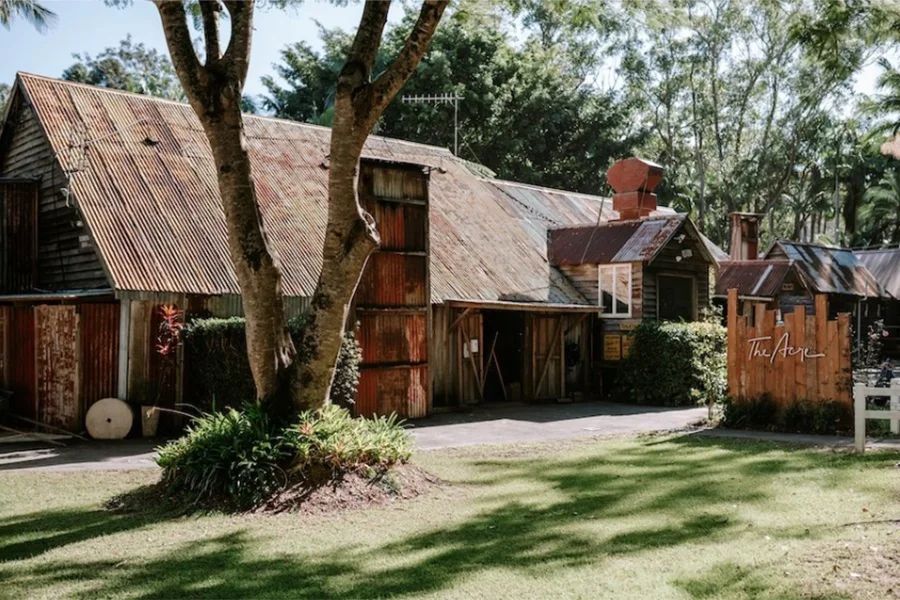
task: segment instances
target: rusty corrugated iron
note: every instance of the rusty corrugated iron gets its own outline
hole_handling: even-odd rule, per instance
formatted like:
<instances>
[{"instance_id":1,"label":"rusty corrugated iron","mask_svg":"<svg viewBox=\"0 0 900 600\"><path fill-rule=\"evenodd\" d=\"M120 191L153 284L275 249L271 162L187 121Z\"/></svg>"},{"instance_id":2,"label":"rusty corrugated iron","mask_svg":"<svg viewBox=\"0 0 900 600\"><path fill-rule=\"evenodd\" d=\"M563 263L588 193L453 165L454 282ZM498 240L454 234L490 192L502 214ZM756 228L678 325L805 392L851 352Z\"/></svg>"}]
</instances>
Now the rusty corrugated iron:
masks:
<instances>
[{"instance_id":1,"label":"rusty corrugated iron","mask_svg":"<svg viewBox=\"0 0 900 600\"><path fill-rule=\"evenodd\" d=\"M203 131L189 105L29 75L20 74L16 93L24 89L64 170L72 174L70 189L99 250L112 284L118 291L187 293L209 295L238 294L239 290L228 254L225 226L212 159ZM486 179L444 149L373 136L367 141L363 157L433 166L430 185L431 273L432 300L438 303L448 298L493 300L513 298L536 302L585 303L584 298L547 262L546 235L547 227L594 224L603 205L604 220L615 216L606 200L598 197ZM261 209L271 243L284 270L283 290L290 297L311 297L318 277L326 217L329 128L247 115L245 128Z\"/></svg>"},{"instance_id":2,"label":"rusty corrugated iron","mask_svg":"<svg viewBox=\"0 0 900 600\"><path fill-rule=\"evenodd\" d=\"M71 431L79 431L81 422L81 410L78 381L78 340L79 316L75 305L38 305L34 307L35 339L36 350L35 363L38 420L42 423Z\"/></svg>"},{"instance_id":3,"label":"rusty corrugated iron","mask_svg":"<svg viewBox=\"0 0 900 600\"><path fill-rule=\"evenodd\" d=\"M6 387L13 392L12 406L15 413L34 420L38 417L35 368L35 336L34 313L32 306L11 306L7 308L6 346L7 350Z\"/></svg>"},{"instance_id":4,"label":"rusty corrugated iron","mask_svg":"<svg viewBox=\"0 0 900 600\"><path fill-rule=\"evenodd\" d=\"M717 277L715 295L719 297L727 297L728 289L737 289L740 297L773 298L781 293L782 285L787 275L794 267L792 261L778 260L745 260L743 261L729 261L721 263Z\"/></svg>"},{"instance_id":5,"label":"rusty corrugated iron","mask_svg":"<svg viewBox=\"0 0 900 600\"><path fill-rule=\"evenodd\" d=\"M3 229L0 233L0 242L3 246L2 259L0 263L0 293L21 293L34 289L36 284L38 210L38 185L35 181L5 180L0 179L0 221L3 225Z\"/></svg>"},{"instance_id":6,"label":"rusty corrugated iron","mask_svg":"<svg viewBox=\"0 0 900 600\"><path fill-rule=\"evenodd\" d=\"M766 255L766 259L777 259L782 257L795 263L799 272L812 292L826 294L840 294L861 297L890 297L884 287L880 285L866 267L857 259L852 250L844 248L835 248L814 244L778 240Z\"/></svg>"},{"instance_id":7,"label":"rusty corrugated iron","mask_svg":"<svg viewBox=\"0 0 900 600\"><path fill-rule=\"evenodd\" d=\"M896 299L900 299L900 247L890 249L884 249L860 251L853 251L856 257L869 271L881 286Z\"/></svg>"},{"instance_id":8,"label":"rusty corrugated iron","mask_svg":"<svg viewBox=\"0 0 900 600\"><path fill-rule=\"evenodd\" d=\"M118 367L119 323L120 309L118 303L85 303L77 306L80 317L80 365L81 403L85 411L97 400L108 397L116 397L118 392Z\"/></svg>"},{"instance_id":9,"label":"rusty corrugated iron","mask_svg":"<svg viewBox=\"0 0 900 600\"><path fill-rule=\"evenodd\" d=\"M682 227L686 221L686 215L669 215L657 217L620 221L613 221L596 226L554 229L549 232L549 254L552 265L602 264L624 262L650 262L656 255Z\"/></svg>"}]
</instances>

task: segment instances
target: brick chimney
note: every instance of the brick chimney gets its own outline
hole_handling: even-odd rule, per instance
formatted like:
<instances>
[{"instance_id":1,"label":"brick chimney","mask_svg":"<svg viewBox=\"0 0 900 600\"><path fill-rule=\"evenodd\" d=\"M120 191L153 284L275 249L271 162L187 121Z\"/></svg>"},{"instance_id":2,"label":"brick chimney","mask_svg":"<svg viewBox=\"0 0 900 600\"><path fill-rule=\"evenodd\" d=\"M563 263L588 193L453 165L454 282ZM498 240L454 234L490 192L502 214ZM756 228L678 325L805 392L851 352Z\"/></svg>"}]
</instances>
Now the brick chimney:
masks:
<instances>
[{"instance_id":1,"label":"brick chimney","mask_svg":"<svg viewBox=\"0 0 900 600\"><path fill-rule=\"evenodd\" d=\"M732 260L756 260L758 256L759 224L763 215L756 213L748 213L734 212L730 214L731 226L730 256Z\"/></svg>"},{"instance_id":2,"label":"brick chimney","mask_svg":"<svg viewBox=\"0 0 900 600\"><path fill-rule=\"evenodd\" d=\"M617 162L611 166L607 172L607 181L615 192L612 197L613 207L619 214L619 220L643 218L648 216L657 209L657 196L652 192L662 179L664 168L657 164L635 157L631 157Z\"/></svg>"}]
</instances>

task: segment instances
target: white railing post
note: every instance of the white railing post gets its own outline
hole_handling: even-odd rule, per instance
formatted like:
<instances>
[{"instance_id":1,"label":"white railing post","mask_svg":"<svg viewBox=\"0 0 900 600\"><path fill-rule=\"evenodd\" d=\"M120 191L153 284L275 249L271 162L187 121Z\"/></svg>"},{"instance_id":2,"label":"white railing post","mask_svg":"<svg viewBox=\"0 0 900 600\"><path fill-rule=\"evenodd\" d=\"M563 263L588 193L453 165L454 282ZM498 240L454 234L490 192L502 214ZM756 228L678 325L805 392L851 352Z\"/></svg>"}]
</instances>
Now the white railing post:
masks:
<instances>
[{"instance_id":1,"label":"white railing post","mask_svg":"<svg viewBox=\"0 0 900 600\"><path fill-rule=\"evenodd\" d=\"M900 378L895 378L891 380L889 409L892 411L900 411ZM900 434L900 418L890 419L890 431L895 435Z\"/></svg>"},{"instance_id":2,"label":"white railing post","mask_svg":"<svg viewBox=\"0 0 900 600\"><path fill-rule=\"evenodd\" d=\"M866 417L865 413L866 407L866 387L861 384L855 384L853 390L854 412L854 432L855 448L857 452L863 453L865 448L865 429Z\"/></svg>"}]
</instances>

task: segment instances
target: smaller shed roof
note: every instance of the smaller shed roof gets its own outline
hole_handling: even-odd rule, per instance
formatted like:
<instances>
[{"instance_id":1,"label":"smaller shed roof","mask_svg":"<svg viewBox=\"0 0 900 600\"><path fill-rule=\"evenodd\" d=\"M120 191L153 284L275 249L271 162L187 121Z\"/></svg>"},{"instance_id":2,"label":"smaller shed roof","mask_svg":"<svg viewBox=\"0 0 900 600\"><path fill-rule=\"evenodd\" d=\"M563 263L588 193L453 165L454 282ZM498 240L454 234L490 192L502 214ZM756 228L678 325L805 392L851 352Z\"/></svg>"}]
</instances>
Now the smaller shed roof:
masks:
<instances>
[{"instance_id":1,"label":"smaller shed roof","mask_svg":"<svg viewBox=\"0 0 900 600\"><path fill-rule=\"evenodd\" d=\"M716 282L715 297L727 297L728 289L737 289L739 297L767 298L771 299L778 295L788 273L795 267L793 261L779 260L745 260L741 261L729 261L720 263L720 268Z\"/></svg>"},{"instance_id":2,"label":"smaller shed roof","mask_svg":"<svg viewBox=\"0 0 900 600\"><path fill-rule=\"evenodd\" d=\"M785 259L795 262L799 272L811 290L816 293L849 295L861 297L889 297L889 295L868 270L856 257L851 249L831 247L815 244L778 240L766 254L767 259Z\"/></svg>"},{"instance_id":3,"label":"smaller shed roof","mask_svg":"<svg viewBox=\"0 0 900 600\"><path fill-rule=\"evenodd\" d=\"M662 248L680 231L685 230L699 242L699 246L711 263L717 262L705 239L695 228L685 214L672 214L631 220L613 221L594 226L565 227L549 230L548 253L551 264L556 265L598 264L636 262L651 262Z\"/></svg>"},{"instance_id":4,"label":"smaller shed roof","mask_svg":"<svg viewBox=\"0 0 900 600\"><path fill-rule=\"evenodd\" d=\"M854 255L869 271L880 285L895 298L900 299L900 248L854 251Z\"/></svg>"}]
</instances>

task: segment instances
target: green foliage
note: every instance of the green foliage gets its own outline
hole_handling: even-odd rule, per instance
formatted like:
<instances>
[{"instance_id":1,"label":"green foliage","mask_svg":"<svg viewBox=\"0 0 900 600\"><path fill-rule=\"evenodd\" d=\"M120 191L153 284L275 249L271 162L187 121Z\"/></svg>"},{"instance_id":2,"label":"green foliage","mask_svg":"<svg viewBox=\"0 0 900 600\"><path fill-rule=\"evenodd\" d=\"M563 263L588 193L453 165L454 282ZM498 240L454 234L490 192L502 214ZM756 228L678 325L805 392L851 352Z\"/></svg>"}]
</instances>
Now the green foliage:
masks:
<instances>
[{"instance_id":1,"label":"green foliage","mask_svg":"<svg viewBox=\"0 0 900 600\"><path fill-rule=\"evenodd\" d=\"M738 429L749 429L795 433L828 434L845 434L852 430L852 416L850 408L847 403L834 400L820 402L798 399L781 406L773 400L771 396L766 394L738 401L727 397L722 403L723 413L723 426Z\"/></svg>"},{"instance_id":2,"label":"green foliage","mask_svg":"<svg viewBox=\"0 0 900 600\"><path fill-rule=\"evenodd\" d=\"M163 470L162 483L171 493L187 496L199 504L221 501L243 508L259 504L287 483L287 475L283 467L290 458L290 450L274 432L265 412L257 406L247 406L241 411L230 409L223 412L207 413L196 419L184 436L161 447L157 461Z\"/></svg>"},{"instance_id":3,"label":"green foliage","mask_svg":"<svg viewBox=\"0 0 900 600\"><path fill-rule=\"evenodd\" d=\"M404 86L403 95L432 95L436 93L456 93L463 98L459 105L460 156L482 164L502 178L574 190L597 192L601 184L600 174L616 159L629 153L643 134L616 92L588 83L608 40L602 3L591 0L567 0L553 7L537 2L510 2L509 9L523 22L529 35L523 44L519 32L503 25L510 21L501 4L463 2L446 14L413 78ZM277 77L262 80L268 91L262 104L278 116L321 124L330 122L335 83L352 37L340 30L321 30L323 51L316 51L303 42L286 47L276 68ZM449 104L412 104L392 102L380 120L376 133L451 148L454 140L453 106ZM399 52L416 15L411 10L400 24L389 29L373 70L376 74Z\"/></svg>"},{"instance_id":4,"label":"green foliage","mask_svg":"<svg viewBox=\"0 0 900 600\"><path fill-rule=\"evenodd\" d=\"M205 411L209 411L225 407L237 407L256 395L246 351L245 319L238 317L224 318L193 319L184 330L184 339L188 384L193 387L193 396L190 403ZM361 359L361 352L353 331L347 331L345 335L336 366L335 379L331 396L331 401L346 406L354 402L359 376L359 363ZM313 349L309 344L309 337L304 335L308 322L307 315L301 315L288 320L288 327L297 352L296 360L302 363L310 359Z\"/></svg>"},{"instance_id":5,"label":"green foliage","mask_svg":"<svg viewBox=\"0 0 900 600\"><path fill-rule=\"evenodd\" d=\"M670 406L691 405L718 401L724 396L726 385L726 332L724 327L713 322L701 322L685 323L644 321L635 329L631 352L621 363L614 394L620 401Z\"/></svg>"},{"instance_id":6,"label":"green foliage","mask_svg":"<svg viewBox=\"0 0 900 600\"><path fill-rule=\"evenodd\" d=\"M302 413L297 421L284 428L275 427L259 406L248 405L242 410L228 409L222 412L206 413L194 420L186 435L161 447L157 461L163 470L162 484L170 495L187 497L196 504L244 509L261 504L286 486L296 484L313 486L338 479L344 474L364 467L381 473L398 463L407 461L411 454L411 440L395 416L368 419L352 418L347 410L330 404L321 410Z\"/></svg>"},{"instance_id":7,"label":"green foliage","mask_svg":"<svg viewBox=\"0 0 900 600\"><path fill-rule=\"evenodd\" d=\"M411 455L411 440L395 415L365 419L354 419L346 409L333 405L328 405L317 411L308 411L301 414L298 423L285 431L284 438L295 454L291 471L303 473L307 476L330 478L362 466L384 469L400 462L405 462Z\"/></svg>"},{"instance_id":8,"label":"green foliage","mask_svg":"<svg viewBox=\"0 0 900 600\"><path fill-rule=\"evenodd\" d=\"M12 22L17 19L21 18L30 23L39 32L43 33L57 20L57 15L42 4L34 0L0 0L0 23L5 29L9 30Z\"/></svg>"},{"instance_id":9,"label":"green foliage","mask_svg":"<svg viewBox=\"0 0 900 600\"><path fill-rule=\"evenodd\" d=\"M94 57L88 54L74 54L75 62L63 72L62 78L66 80L180 101L185 101L185 95L169 58L155 49L146 47L143 43L134 43L130 35L121 41L119 47L109 47Z\"/></svg>"}]
</instances>

